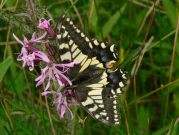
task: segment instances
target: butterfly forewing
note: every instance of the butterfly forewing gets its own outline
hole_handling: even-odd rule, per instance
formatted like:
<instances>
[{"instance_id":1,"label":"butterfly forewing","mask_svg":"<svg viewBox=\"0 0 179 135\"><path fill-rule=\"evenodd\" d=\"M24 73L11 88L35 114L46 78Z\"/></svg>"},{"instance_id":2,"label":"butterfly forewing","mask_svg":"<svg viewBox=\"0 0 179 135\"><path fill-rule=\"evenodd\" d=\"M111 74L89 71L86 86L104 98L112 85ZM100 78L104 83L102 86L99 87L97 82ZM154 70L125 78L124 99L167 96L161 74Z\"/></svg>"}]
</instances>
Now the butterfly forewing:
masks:
<instances>
[{"instance_id":1,"label":"butterfly forewing","mask_svg":"<svg viewBox=\"0 0 179 135\"><path fill-rule=\"evenodd\" d=\"M95 39L89 39L86 35L73 25L73 23L69 18L61 17L60 22L58 36L57 34L59 45L59 49L61 62L69 62L73 61L80 62L76 67L69 71L69 77L73 82L73 86L77 99L89 114L91 114L94 118L99 120L105 123L112 124L119 124L119 114L117 110L118 103L117 98L121 93L121 88L125 86L126 77L124 73L120 69L116 69L116 70L112 72L108 72L105 66L107 62L113 60L117 61L118 59L114 51L114 46L108 46L103 42L99 42Z\"/></svg>"}]
</instances>

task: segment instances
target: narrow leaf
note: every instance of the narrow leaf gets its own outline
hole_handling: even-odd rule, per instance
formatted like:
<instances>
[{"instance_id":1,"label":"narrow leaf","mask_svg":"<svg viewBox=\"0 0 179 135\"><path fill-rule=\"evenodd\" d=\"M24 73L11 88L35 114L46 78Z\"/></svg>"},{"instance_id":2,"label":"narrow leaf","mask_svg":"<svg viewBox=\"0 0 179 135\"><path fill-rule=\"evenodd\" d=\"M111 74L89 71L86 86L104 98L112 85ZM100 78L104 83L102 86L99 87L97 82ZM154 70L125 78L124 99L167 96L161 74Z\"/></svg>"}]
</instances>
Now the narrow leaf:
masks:
<instances>
[{"instance_id":1,"label":"narrow leaf","mask_svg":"<svg viewBox=\"0 0 179 135\"><path fill-rule=\"evenodd\" d=\"M1 63L0 64L0 82L1 82L4 76L9 68L13 61L11 56L10 56Z\"/></svg>"},{"instance_id":2,"label":"narrow leaf","mask_svg":"<svg viewBox=\"0 0 179 135\"><path fill-rule=\"evenodd\" d=\"M105 38L108 34L108 33L112 31L113 27L117 22L121 15L122 15L126 8L127 4L125 3L121 8L120 10L116 12L113 16L111 16L107 22L106 22L102 28L103 35Z\"/></svg>"},{"instance_id":3,"label":"narrow leaf","mask_svg":"<svg viewBox=\"0 0 179 135\"><path fill-rule=\"evenodd\" d=\"M174 29L176 27L177 19L177 12L176 14L177 9L176 11L177 7L171 2L173 1L167 0L162 0L164 7L166 11L167 16L169 19Z\"/></svg>"}]
</instances>

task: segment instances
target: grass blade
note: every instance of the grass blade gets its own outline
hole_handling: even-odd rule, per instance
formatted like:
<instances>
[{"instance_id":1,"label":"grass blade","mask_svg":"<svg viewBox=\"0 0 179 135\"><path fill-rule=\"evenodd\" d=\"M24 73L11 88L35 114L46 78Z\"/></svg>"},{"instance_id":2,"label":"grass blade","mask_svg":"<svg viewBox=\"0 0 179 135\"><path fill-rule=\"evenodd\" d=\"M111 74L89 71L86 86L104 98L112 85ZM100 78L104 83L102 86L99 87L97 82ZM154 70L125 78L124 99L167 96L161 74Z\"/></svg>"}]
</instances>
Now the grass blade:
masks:
<instances>
[{"instance_id":1,"label":"grass blade","mask_svg":"<svg viewBox=\"0 0 179 135\"><path fill-rule=\"evenodd\" d=\"M114 26L117 22L120 17L125 10L127 5L128 4L124 4L119 11L118 11L112 16L110 18L104 25L102 28L103 37L105 37L110 33Z\"/></svg>"},{"instance_id":2,"label":"grass blade","mask_svg":"<svg viewBox=\"0 0 179 135\"><path fill-rule=\"evenodd\" d=\"M162 0L164 7L166 11L166 15L167 15L174 29L176 27L177 19L176 8L172 2L173 1L167 0Z\"/></svg>"},{"instance_id":3,"label":"grass blade","mask_svg":"<svg viewBox=\"0 0 179 135\"><path fill-rule=\"evenodd\" d=\"M10 57L10 56L1 63L0 64L0 82L1 82L4 76L12 63L13 62L12 57Z\"/></svg>"}]
</instances>

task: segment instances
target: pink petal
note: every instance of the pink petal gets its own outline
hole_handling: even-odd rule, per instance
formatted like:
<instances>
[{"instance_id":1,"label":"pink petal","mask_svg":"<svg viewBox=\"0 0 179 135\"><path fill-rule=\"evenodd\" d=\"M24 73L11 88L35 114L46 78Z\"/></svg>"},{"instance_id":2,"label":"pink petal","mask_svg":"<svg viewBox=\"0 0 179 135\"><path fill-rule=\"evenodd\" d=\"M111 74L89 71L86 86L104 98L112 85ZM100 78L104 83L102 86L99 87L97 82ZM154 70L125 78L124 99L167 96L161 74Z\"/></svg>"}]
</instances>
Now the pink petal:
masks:
<instances>
[{"instance_id":1,"label":"pink petal","mask_svg":"<svg viewBox=\"0 0 179 135\"><path fill-rule=\"evenodd\" d=\"M38 27L41 29L45 29L49 28L50 24L49 21L51 20L47 20L43 18L39 20L39 21Z\"/></svg>"},{"instance_id":2,"label":"pink petal","mask_svg":"<svg viewBox=\"0 0 179 135\"><path fill-rule=\"evenodd\" d=\"M64 87L64 83L59 79L57 79L57 81L60 87Z\"/></svg>"},{"instance_id":3,"label":"pink petal","mask_svg":"<svg viewBox=\"0 0 179 135\"><path fill-rule=\"evenodd\" d=\"M68 85L72 85L72 83L66 76L61 73L58 69L54 68L54 73L55 73L57 78L59 79L63 78L64 79L70 84ZM62 78L60 78L60 77L61 77Z\"/></svg>"},{"instance_id":4,"label":"pink petal","mask_svg":"<svg viewBox=\"0 0 179 135\"><path fill-rule=\"evenodd\" d=\"M40 86L44 81L44 78L42 78L42 75L37 78L39 79L37 83L36 82L36 87ZM36 79L35 81L37 81Z\"/></svg>"},{"instance_id":5,"label":"pink petal","mask_svg":"<svg viewBox=\"0 0 179 135\"><path fill-rule=\"evenodd\" d=\"M35 81L37 81L41 79L43 75L44 77L46 72L48 69L49 69L47 65L46 67L42 69L41 73L42 73L40 76L35 79Z\"/></svg>"},{"instance_id":6,"label":"pink petal","mask_svg":"<svg viewBox=\"0 0 179 135\"><path fill-rule=\"evenodd\" d=\"M13 32L13 36L17 42L24 46L24 43L20 40L19 39Z\"/></svg>"},{"instance_id":7,"label":"pink petal","mask_svg":"<svg viewBox=\"0 0 179 135\"><path fill-rule=\"evenodd\" d=\"M24 46L28 46L29 42L27 38L24 36L23 35L24 39L24 44L25 42Z\"/></svg>"},{"instance_id":8,"label":"pink petal","mask_svg":"<svg viewBox=\"0 0 179 135\"><path fill-rule=\"evenodd\" d=\"M42 77L42 75L38 76L35 80L35 81L39 81Z\"/></svg>"},{"instance_id":9,"label":"pink petal","mask_svg":"<svg viewBox=\"0 0 179 135\"><path fill-rule=\"evenodd\" d=\"M37 41L40 42L40 40L44 38L47 34L47 33L46 31L43 35L35 39L36 43Z\"/></svg>"},{"instance_id":10,"label":"pink petal","mask_svg":"<svg viewBox=\"0 0 179 135\"><path fill-rule=\"evenodd\" d=\"M39 57L40 58L42 58L40 59L47 63L50 63L50 60L46 54L40 51L36 52L35 55Z\"/></svg>"},{"instance_id":11,"label":"pink petal","mask_svg":"<svg viewBox=\"0 0 179 135\"><path fill-rule=\"evenodd\" d=\"M45 92L50 86L50 81L52 77L52 71L49 69L47 76L48 74L48 82L45 88Z\"/></svg>"},{"instance_id":12,"label":"pink petal","mask_svg":"<svg viewBox=\"0 0 179 135\"><path fill-rule=\"evenodd\" d=\"M23 61L23 63L22 67L25 67L26 63L26 61Z\"/></svg>"},{"instance_id":13,"label":"pink petal","mask_svg":"<svg viewBox=\"0 0 179 135\"><path fill-rule=\"evenodd\" d=\"M57 94L57 92L55 91L45 91L40 94L43 96L45 96L49 94Z\"/></svg>"},{"instance_id":14,"label":"pink petal","mask_svg":"<svg viewBox=\"0 0 179 135\"><path fill-rule=\"evenodd\" d=\"M71 62L67 64L54 64L55 66L64 67L74 67L75 64L79 64L79 62Z\"/></svg>"},{"instance_id":15,"label":"pink petal","mask_svg":"<svg viewBox=\"0 0 179 135\"><path fill-rule=\"evenodd\" d=\"M34 80L37 81L38 81L36 85L36 87L37 87L43 83L46 77L47 79L48 75L48 71L45 75L45 73L48 69L48 66L47 66L42 70L42 74Z\"/></svg>"},{"instance_id":16,"label":"pink petal","mask_svg":"<svg viewBox=\"0 0 179 135\"><path fill-rule=\"evenodd\" d=\"M32 71L33 71L34 67L34 64L33 66L29 66L29 70Z\"/></svg>"},{"instance_id":17,"label":"pink petal","mask_svg":"<svg viewBox=\"0 0 179 135\"><path fill-rule=\"evenodd\" d=\"M72 100L70 104L68 105L70 106L74 106L79 105L78 101L73 98L72 99Z\"/></svg>"},{"instance_id":18,"label":"pink petal","mask_svg":"<svg viewBox=\"0 0 179 135\"><path fill-rule=\"evenodd\" d=\"M62 105L60 113L60 117L63 118L66 110L66 107L63 105Z\"/></svg>"},{"instance_id":19,"label":"pink petal","mask_svg":"<svg viewBox=\"0 0 179 135\"><path fill-rule=\"evenodd\" d=\"M31 40L35 40L36 34L36 32L33 32Z\"/></svg>"},{"instance_id":20,"label":"pink petal","mask_svg":"<svg viewBox=\"0 0 179 135\"><path fill-rule=\"evenodd\" d=\"M49 79L44 91L47 91L49 89L50 85L50 79Z\"/></svg>"},{"instance_id":21,"label":"pink petal","mask_svg":"<svg viewBox=\"0 0 179 135\"><path fill-rule=\"evenodd\" d=\"M38 81L36 85L36 87L40 86L44 81L46 77L46 75L42 74L44 75L40 75L38 78L37 77L35 81Z\"/></svg>"}]
</instances>

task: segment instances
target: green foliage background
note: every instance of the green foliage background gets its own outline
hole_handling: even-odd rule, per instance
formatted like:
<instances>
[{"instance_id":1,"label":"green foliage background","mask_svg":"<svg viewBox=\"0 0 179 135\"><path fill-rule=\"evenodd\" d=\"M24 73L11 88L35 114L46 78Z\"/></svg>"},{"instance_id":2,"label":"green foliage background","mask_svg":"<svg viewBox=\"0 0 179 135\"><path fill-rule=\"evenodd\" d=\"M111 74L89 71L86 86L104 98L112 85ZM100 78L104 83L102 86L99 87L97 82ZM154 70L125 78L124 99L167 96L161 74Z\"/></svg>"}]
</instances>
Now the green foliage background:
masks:
<instances>
[{"instance_id":1,"label":"green foliage background","mask_svg":"<svg viewBox=\"0 0 179 135\"><path fill-rule=\"evenodd\" d=\"M124 135L128 134L145 135L149 134L158 135L168 134L175 135L179 135L179 44L178 40L179 18L178 10L179 2L178 0L105 0L38 0L1 0L0 3L0 134L3 135L32 135L41 134L45 135L58 134L64 135L68 134L83 135L94 135L98 134L105 135ZM35 88L34 78L36 77L35 73L28 72L28 69L23 69L20 63L16 61L17 55L21 47L16 43L11 33L16 33L19 37L23 34L28 35L34 31L37 31L36 26L40 17L52 17L55 23L62 14L68 14L77 26L82 29L86 34L99 40L105 40L111 43L121 44L119 50L121 63L123 61L122 67L127 71L130 78L130 83L127 87L124 95L120 97L123 111L121 125L117 126L107 126L93 119L89 115L86 119L86 115L81 107L73 108L74 116L74 121L60 120L56 114L56 110L52 104L51 98L48 100L52 122L50 120L44 98L39 95L43 88ZM137 68L134 65L138 66L138 72L130 72Z\"/></svg>"}]
</instances>

